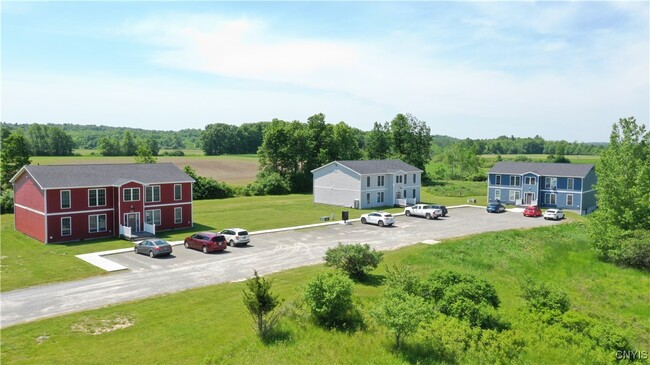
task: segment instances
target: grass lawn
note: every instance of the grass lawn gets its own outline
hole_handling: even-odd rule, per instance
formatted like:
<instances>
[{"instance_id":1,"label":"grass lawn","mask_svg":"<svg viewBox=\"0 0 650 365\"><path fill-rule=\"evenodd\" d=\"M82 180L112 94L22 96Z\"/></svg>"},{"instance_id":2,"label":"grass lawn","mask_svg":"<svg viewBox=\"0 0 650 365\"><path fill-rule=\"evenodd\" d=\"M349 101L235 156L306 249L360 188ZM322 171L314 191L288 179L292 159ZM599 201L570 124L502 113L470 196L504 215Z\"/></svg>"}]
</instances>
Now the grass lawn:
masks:
<instances>
[{"instance_id":1,"label":"grass lawn","mask_svg":"<svg viewBox=\"0 0 650 365\"><path fill-rule=\"evenodd\" d=\"M310 266L274 274L272 291L285 300L284 305L290 308L272 342L264 344L253 333L251 320L242 303L243 283L222 284L120 305L13 326L2 330L2 352L0 360L4 364L143 364L162 363L185 364L295 364L299 363L356 364L442 363L476 363L478 359L442 352L436 338L461 346L452 332L432 332L423 326L416 335L407 338L402 351L392 348L392 336L368 315L382 289L381 281L389 264L406 265L423 277L435 269L451 269L472 274L485 279L494 285L501 300L500 314L510 325L510 331L520 339L523 347L515 354L517 363L556 364L615 362L615 351L604 351L605 358L590 357L597 349L585 347L580 337L557 331L530 318L520 295L519 281L526 276L555 286L569 294L572 309L601 323L621 328L634 350L650 350L650 278L647 274L599 262L592 252L580 222L536 229L495 232L447 241L437 245L416 245L386 253L383 264L371 274L371 280L355 284L356 304L363 316L364 324L360 329L344 331L322 329L311 322L297 301L306 282L316 273L331 270L322 265Z\"/></svg>"}]
</instances>

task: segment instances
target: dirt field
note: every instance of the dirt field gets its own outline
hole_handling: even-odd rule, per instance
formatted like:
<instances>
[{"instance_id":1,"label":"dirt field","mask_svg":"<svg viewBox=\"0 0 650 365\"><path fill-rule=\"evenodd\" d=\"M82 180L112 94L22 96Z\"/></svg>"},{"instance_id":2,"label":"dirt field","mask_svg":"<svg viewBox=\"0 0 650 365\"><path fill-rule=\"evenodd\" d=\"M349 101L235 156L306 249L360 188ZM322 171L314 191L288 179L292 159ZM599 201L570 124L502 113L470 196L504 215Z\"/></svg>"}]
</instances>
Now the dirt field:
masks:
<instances>
[{"instance_id":1,"label":"dirt field","mask_svg":"<svg viewBox=\"0 0 650 365\"><path fill-rule=\"evenodd\" d=\"M244 156L185 156L179 157L161 156L157 157L157 163L170 162L182 169L187 165L191 166L196 171L199 176L212 177L218 181L224 182L235 185L245 185L255 180L256 175L258 171L258 162L257 158L250 155ZM62 164L103 164L134 163L134 157L114 157L92 156L48 157L41 157L35 156L31 158L33 164L53 165Z\"/></svg>"}]
</instances>

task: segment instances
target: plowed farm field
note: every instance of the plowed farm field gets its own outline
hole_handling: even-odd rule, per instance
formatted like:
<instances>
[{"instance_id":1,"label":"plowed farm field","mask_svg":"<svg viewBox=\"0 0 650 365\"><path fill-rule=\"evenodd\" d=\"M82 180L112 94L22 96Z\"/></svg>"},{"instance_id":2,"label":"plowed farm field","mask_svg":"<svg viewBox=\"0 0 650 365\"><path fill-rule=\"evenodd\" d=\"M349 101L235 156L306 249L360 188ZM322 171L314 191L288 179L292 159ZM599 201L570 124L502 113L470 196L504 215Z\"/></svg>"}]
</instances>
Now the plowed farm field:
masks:
<instances>
[{"instance_id":1,"label":"plowed farm field","mask_svg":"<svg viewBox=\"0 0 650 365\"><path fill-rule=\"evenodd\" d=\"M256 156L252 155L234 155L230 156L157 156L157 163L171 162L181 169L188 165L194 169L199 176L211 177L218 181L234 185L238 185L242 186L254 181L258 170L258 160ZM93 156L77 156L55 157L35 156L31 158L33 164L51 165L72 164L108 164L135 163L134 157L123 156L115 157Z\"/></svg>"}]
</instances>

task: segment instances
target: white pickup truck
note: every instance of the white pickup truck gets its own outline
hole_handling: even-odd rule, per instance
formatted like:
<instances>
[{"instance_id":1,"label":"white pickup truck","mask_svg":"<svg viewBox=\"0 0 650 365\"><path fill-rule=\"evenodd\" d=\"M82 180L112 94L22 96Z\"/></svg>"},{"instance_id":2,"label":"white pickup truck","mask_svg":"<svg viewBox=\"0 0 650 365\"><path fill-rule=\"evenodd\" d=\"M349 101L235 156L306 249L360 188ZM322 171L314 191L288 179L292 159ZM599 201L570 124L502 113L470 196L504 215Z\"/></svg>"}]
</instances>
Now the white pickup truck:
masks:
<instances>
[{"instance_id":1,"label":"white pickup truck","mask_svg":"<svg viewBox=\"0 0 650 365\"><path fill-rule=\"evenodd\" d=\"M404 213L407 216L419 216L424 217L428 219L438 219L439 216L442 216L443 213L441 209L435 208L429 205L422 204L418 204L413 206L405 208Z\"/></svg>"}]
</instances>

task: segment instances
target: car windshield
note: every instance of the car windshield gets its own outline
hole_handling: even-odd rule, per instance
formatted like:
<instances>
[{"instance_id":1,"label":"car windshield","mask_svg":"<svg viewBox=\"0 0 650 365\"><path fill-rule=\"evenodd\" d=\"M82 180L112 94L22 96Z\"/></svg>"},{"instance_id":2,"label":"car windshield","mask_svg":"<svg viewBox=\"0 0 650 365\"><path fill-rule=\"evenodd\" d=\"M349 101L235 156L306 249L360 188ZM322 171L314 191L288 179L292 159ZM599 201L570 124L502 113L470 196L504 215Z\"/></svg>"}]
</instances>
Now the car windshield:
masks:
<instances>
[{"instance_id":1,"label":"car windshield","mask_svg":"<svg viewBox=\"0 0 650 365\"><path fill-rule=\"evenodd\" d=\"M152 242L157 246L166 245L167 243L166 241L162 240L156 240Z\"/></svg>"},{"instance_id":2,"label":"car windshield","mask_svg":"<svg viewBox=\"0 0 650 365\"><path fill-rule=\"evenodd\" d=\"M214 242L218 242L225 241L225 237L220 235L221 236L216 236L212 238L213 243Z\"/></svg>"}]
</instances>

